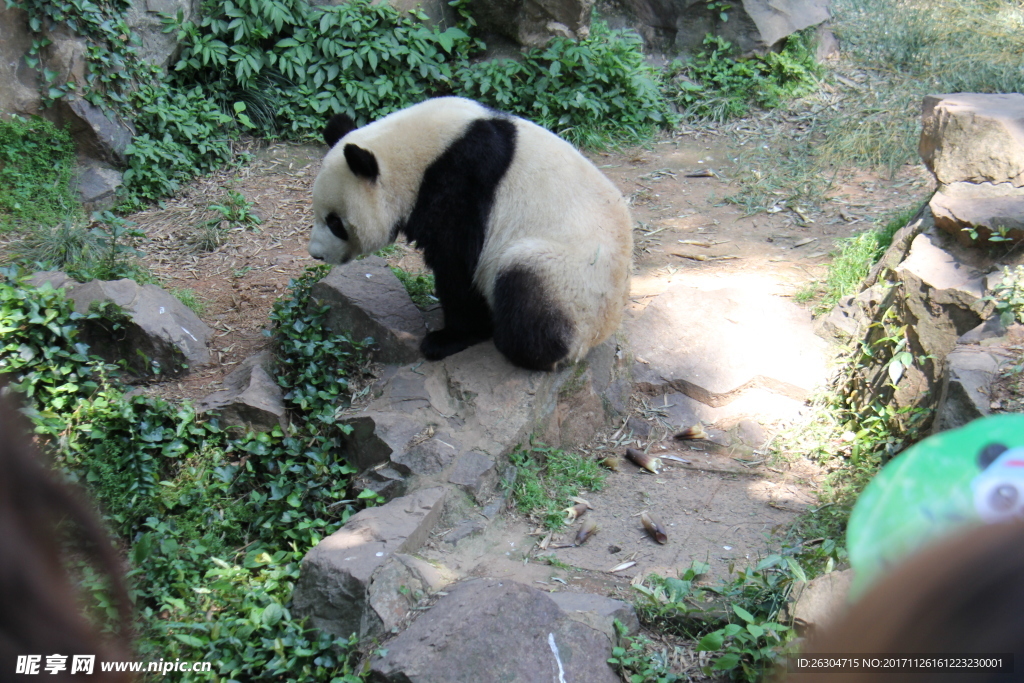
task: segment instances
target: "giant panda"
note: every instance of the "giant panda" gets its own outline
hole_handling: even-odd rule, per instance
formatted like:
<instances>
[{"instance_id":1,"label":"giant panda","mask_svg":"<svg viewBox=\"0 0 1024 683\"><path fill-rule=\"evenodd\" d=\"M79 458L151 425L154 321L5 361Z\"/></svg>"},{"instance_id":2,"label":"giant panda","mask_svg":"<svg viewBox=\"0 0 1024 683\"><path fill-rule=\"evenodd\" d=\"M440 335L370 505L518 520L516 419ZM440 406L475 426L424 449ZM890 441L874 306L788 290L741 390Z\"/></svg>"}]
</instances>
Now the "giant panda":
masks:
<instances>
[{"instance_id":1,"label":"giant panda","mask_svg":"<svg viewBox=\"0 0 1024 683\"><path fill-rule=\"evenodd\" d=\"M314 223L308 249L311 256L335 265L381 249L402 234L423 252L424 260L435 275L436 292L444 313L445 328L427 334L420 347L427 360L438 360L492 337L496 348L514 364L527 369L553 370L561 360L576 361L614 332L619 325L628 295L632 248L632 221L625 201L613 184L571 145L537 125L460 97L443 97L425 101L358 128L345 114L332 117L323 132L329 148L313 187Z\"/></svg>"}]
</instances>

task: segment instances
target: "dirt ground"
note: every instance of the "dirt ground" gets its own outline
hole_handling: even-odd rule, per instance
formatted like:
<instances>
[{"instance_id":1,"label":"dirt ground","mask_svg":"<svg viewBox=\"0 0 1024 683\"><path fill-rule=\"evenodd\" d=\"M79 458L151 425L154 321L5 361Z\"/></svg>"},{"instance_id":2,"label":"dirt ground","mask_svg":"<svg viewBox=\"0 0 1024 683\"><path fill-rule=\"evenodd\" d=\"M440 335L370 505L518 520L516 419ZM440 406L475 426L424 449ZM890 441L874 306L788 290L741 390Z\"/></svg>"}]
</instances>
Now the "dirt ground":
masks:
<instances>
[{"instance_id":1,"label":"dirt ground","mask_svg":"<svg viewBox=\"0 0 1024 683\"><path fill-rule=\"evenodd\" d=\"M703 442L681 443L670 439L673 429L687 426L664 423L649 439L639 439L617 424L583 450L596 456L633 446L684 457L689 464L667 461L659 475L645 473L629 462L609 477L604 491L587 495L600 531L581 547L570 546L579 522L539 546L545 535L533 522L512 515L453 547L444 538L460 520L438 528L422 553L462 576L508 577L549 590L589 591L634 600L629 584L652 572L668 577L682 572L695 559L712 564L710 580L727 576L731 566L747 567L778 544L774 534L815 501L814 488L821 474L797 454L781 462L766 461L766 448L738 453ZM905 166L894 179L856 171L837 181L823 206L785 208L781 201L768 212L749 215L726 199L739 189L732 179L763 131L787 125L778 113L736 124L726 131L684 130L643 147L588 155L628 196L636 224L633 288L629 315L637 316L654 297L680 278L710 286L742 283L779 296L792 296L825 273L835 241L871 227L873 220L923 199L931 189L930 178L921 166ZM310 192L324 149L317 145L275 144L253 149L251 163L196 181L162 206L131 217L149 237L145 259L167 288L191 288L207 306L202 319L217 330L214 349L217 363L179 381L147 388L173 398L201 398L214 390L227 371L267 345L268 312L276 298L287 294L288 281L314 262L305 251L311 223ZM202 222L213 216L205 207L221 200L228 189L243 193L263 222L255 230L232 228L226 243L210 253L196 250L193 238ZM645 534L638 517L645 509L660 518L670 542L661 547ZM684 643L665 640L681 668L695 675L702 658ZM388 260L411 272L423 269L418 253L403 244ZM625 562L637 563L615 574L609 570ZM652 409L638 400L638 412Z\"/></svg>"}]
</instances>

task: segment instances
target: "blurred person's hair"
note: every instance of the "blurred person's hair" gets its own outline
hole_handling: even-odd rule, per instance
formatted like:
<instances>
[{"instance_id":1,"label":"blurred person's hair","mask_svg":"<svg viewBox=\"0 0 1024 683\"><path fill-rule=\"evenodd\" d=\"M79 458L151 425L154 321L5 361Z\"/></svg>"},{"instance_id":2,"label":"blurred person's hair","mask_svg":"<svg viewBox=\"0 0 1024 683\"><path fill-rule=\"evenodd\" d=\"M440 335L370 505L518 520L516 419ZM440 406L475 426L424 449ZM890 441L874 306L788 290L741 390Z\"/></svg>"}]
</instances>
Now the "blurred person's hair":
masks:
<instances>
[{"instance_id":1,"label":"blurred person's hair","mask_svg":"<svg viewBox=\"0 0 1024 683\"><path fill-rule=\"evenodd\" d=\"M837 621L811 636L802 651L804 658L818 654L843 654L877 656L912 654L952 655L968 653L978 655L1014 654L1015 674L973 670L934 670L918 673L879 670L871 673L801 673L790 676L793 683L832 681L847 683L874 683L882 681L975 682L1024 681L1024 522L1017 521L971 528L918 552L884 575Z\"/></svg>"},{"instance_id":2,"label":"blurred person's hair","mask_svg":"<svg viewBox=\"0 0 1024 683\"><path fill-rule=\"evenodd\" d=\"M132 611L122 578L122 570L110 537L80 493L60 480L41 451L33 446L27 421L16 409L14 398L6 387L0 390L0 668L0 680L14 680L17 656L43 655L39 674L49 680L69 679L72 655L96 655L94 673L84 678L105 682L131 680L127 674L101 673L100 660L123 659L131 652L126 643L132 632ZM84 614L84 596L68 572L68 552L87 560L107 579L107 589L119 609L120 644L102 635ZM42 671L48 654L68 655L68 668L58 676Z\"/></svg>"}]
</instances>

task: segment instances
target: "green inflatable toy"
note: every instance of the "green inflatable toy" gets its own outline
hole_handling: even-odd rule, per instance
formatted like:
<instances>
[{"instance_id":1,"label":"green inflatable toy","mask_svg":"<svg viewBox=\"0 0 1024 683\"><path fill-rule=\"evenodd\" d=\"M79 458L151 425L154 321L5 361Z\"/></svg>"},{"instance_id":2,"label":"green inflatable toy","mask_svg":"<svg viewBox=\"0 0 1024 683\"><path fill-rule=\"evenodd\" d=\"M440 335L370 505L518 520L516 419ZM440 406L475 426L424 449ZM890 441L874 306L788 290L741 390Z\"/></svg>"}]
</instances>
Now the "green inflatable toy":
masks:
<instances>
[{"instance_id":1,"label":"green inflatable toy","mask_svg":"<svg viewBox=\"0 0 1024 683\"><path fill-rule=\"evenodd\" d=\"M853 510L848 524L847 547L855 576L850 597L857 596L887 570L916 550L950 532L973 525L1024 518L1024 414L1005 414L978 419L960 428L932 436L907 449L884 467L864 490Z\"/></svg>"}]
</instances>

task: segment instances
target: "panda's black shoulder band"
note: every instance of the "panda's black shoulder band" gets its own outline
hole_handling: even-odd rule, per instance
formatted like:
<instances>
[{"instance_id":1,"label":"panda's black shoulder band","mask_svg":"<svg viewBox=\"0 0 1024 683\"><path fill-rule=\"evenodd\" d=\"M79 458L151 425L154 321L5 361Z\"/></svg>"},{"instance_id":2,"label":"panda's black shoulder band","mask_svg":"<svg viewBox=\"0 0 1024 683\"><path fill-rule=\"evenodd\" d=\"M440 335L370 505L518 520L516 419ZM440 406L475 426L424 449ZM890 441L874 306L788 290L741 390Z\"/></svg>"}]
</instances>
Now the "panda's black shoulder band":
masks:
<instances>
[{"instance_id":1,"label":"panda's black shoulder band","mask_svg":"<svg viewBox=\"0 0 1024 683\"><path fill-rule=\"evenodd\" d=\"M342 138L357 127L354 121L346 114L335 114L328 122L323 131L324 140L329 147L332 147Z\"/></svg>"}]
</instances>

